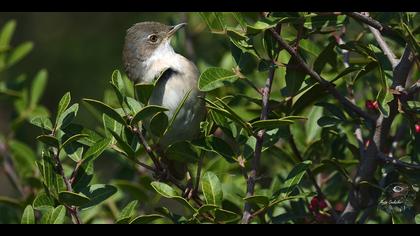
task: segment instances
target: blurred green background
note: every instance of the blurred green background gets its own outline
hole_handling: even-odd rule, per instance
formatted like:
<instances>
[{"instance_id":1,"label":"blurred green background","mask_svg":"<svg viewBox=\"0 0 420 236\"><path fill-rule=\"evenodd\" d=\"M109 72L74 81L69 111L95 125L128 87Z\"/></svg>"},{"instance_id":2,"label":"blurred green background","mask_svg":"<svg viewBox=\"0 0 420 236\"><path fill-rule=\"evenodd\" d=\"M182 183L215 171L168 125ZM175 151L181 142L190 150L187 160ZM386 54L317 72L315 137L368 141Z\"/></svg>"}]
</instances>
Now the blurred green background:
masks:
<instances>
[{"instance_id":1,"label":"blurred green background","mask_svg":"<svg viewBox=\"0 0 420 236\"><path fill-rule=\"evenodd\" d=\"M56 110L56 104L64 93L68 91L72 93L73 101L79 101L86 97L102 99L111 77L113 70L118 69L122 70L121 55L126 30L134 24L143 21L159 21L166 24L176 24L182 22L189 22L188 28L177 35L173 42L176 51L188 56L197 62L194 58L200 58L199 65L207 64L217 66L220 59L228 49L228 45L224 38L209 33L205 24L197 13L100 13L96 12L76 13L37 12L35 13L1 13L0 18L0 25L4 24L9 20L14 18L17 22L17 28L12 41L12 46L27 40L34 42L34 49L23 61L2 75L14 78L24 72L31 79L37 71L43 68L47 69L49 74L47 89L45 94L41 101L53 114ZM4 102L0 101L1 110L0 121L0 131L7 129L7 111L9 110ZM88 126L95 122L85 110L81 109L78 119ZM27 126L27 137L22 137L24 142L34 142L30 130L35 128ZM190 47L187 51L185 34L189 36ZM218 42L215 38L219 38Z\"/></svg>"}]
</instances>

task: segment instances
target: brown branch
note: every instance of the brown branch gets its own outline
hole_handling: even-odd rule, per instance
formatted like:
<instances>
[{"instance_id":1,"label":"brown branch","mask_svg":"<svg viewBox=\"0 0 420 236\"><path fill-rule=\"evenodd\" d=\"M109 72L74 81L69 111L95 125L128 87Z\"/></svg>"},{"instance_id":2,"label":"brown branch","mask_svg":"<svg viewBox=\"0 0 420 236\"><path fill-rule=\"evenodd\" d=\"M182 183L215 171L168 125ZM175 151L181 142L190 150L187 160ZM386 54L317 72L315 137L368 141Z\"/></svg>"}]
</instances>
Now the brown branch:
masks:
<instances>
[{"instance_id":1,"label":"brown branch","mask_svg":"<svg viewBox=\"0 0 420 236\"><path fill-rule=\"evenodd\" d=\"M413 164L401 161L401 160L388 156L387 157L384 153L380 152L378 155L379 158L386 163L391 164L397 167L406 169L411 170L420 170L420 164Z\"/></svg>"},{"instance_id":2,"label":"brown branch","mask_svg":"<svg viewBox=\"0 0 420 236\"><path fill-rule=\"evenodd\" d=\"M345 14L355 19L372 27L378 30L383 34L388 35L397 35L392 29L392 28L386 25L385 25L374 19L361 13L355 12L345 12Z\"/></svg>"},{"instance_id":3,"label":"brown branch","mask_svg":"<svg viewBox=\"0 0 420 236\"><path fill-rule=\"evenodd\" d=\"M137 136L140 141L141 144L144 148L146 152L152 160L154 164L157 171L161 171L162 169L162 168L158 159L153 152L151 148L148 144L142 132L139 128L135 127L132 130Z\"/></svg>"},{"instance_id":4,"label":"brown branch","mask_svg":"<svg viewBox=\"0 0 420 236\"><path fill-rule=\"evenodd\" d=\"M58 173L62 178L66 186L67 191L73 192L73 190L72 185L70 181L65 175L63 167L61 161L59 157L59 151L56 147L52 148L52 153L53 159L55 162L55 168ZM82 224L77 207L73 206L66 206L69 212L72 217L73 223L78 224Z\"/></svg>"},{"instance_id":5,"label":"brown branch","mask_svg":"<svg viewBox=\"0 0 420 236\"><path fill-rule=\"evenodd\" d=\"M412 85L407 91L407 98L411 99L415 96L414 95L420 92L420 79L418 79L417 82Z\"/></svg>"},{"instance_id":6,"label":"brown branch","mask_svg":"<svg viewBox=\"0 0 420 236\"><path fill-rule=\"evenodd\" d=\"M380 32L375 28L369 25L368 26L369 30L371 31L379 45L385 55L386 55L392 66L392 68L395 68L398 64L398 60L395 55L392 51L388 45L385 41Z\"/></svg>"},{"instance_id":7,"label":"brown branch","mask_svg":"<svg viewBox=\"0 0 420 236\"><path fill-rule=\"evenodd\" d=\"M256 136L257 141L256 143L254 155L252 162L252 168L249 172L247 176L247 184L246 197L250 197L254 195L254 189L259 167L260 160L264 138L265 130L259 130ZM275 64L272 62L263 92L262 101L262 109L261 113L260 120L265 120L268 118L269 108L269 101L273 79L274 81ZM242 219L241 223L246 224L250 222L252 216L251 211L252 206L250 202L246 202L244 206L244 210Z\"/></svg>"},{"instance_id":8,"label":"brown branch","mask_svg":"<svg viewBox=\"0 0 420 236\"><path fill-rule=\"evenodd\" d=\"M288 44L287 44L275 30L271 28L270 30L273 36L277 41L281 47L285 49L298 63L304 71L314 79L325 89L338 100L351 115L354 113L363 118L369 122L373 122L374 120L370 115L355 105L348 99L344 96L336 89L334 84L324 79L317 73L309 67L299 54Z\"/></svg>"},{"instance_id":9,"label":"brown branch","mask_svg":"<svg viewBox=\"0 0 420 236\"><path fill-rule=\"evenodd\" d=\"M358 185L362 182L371 182L379 164L379 155L387 147L386 143L390 128L393 121L398 112L399 95L394 95L394 99L388 104L390 108L390 113L388 117L385 117L382 113L375 122L376 125L372 131L372 139L366 150L365 155L362 159L358 167L357 173L353 181L354 184L350 192L347 204L345 209L341 215L338 223L354 223L360 211L377 202L377 197L373 196L368 185ZM414 62L414 57L407 45L398 64L393 71L393 83L391 87L394 89L404 88L409 72Z\"/></svg>"}]
</instances>

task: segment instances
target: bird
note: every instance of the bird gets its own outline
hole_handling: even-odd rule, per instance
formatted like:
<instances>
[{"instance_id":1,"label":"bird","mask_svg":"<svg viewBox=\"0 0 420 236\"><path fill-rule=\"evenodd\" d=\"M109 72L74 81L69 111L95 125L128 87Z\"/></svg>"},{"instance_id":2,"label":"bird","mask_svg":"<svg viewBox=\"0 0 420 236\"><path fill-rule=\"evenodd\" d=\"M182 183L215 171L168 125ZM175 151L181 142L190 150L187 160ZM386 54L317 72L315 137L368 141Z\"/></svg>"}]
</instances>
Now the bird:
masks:
<instances>
[{"instance_id":1,"label":"bird","mask_svg":"<svg viewBox=\"0 0 420 236\"><path fill-rule=\"evenodd\" d=\"M198 90L198 79L200 74L196 65L181 54L176 53L171 44L171 40L177 31L187 25L183 23L171 26L158 22L147 21L137 23L128 29L126 33L122 56L124 69L129 79L136 83L152 83L158 78L149 100L149 105L156 105L164 107L168 109L165 113L170 121L184 97L189 93L188 97L176 116L171 129L166 132L159 140L158 147L165 150L172 144L179 141L188 141L198 137L200 133L200 123L205 119L206 113L205 102L201 98L205 97L205 93ZM185 174L185 168L180 168L180 163L173 163L168 160L162 160L169 165L170 172L180 172L175 174L178 179L182 179ZM151 121L146 121L145 128L147 133L150 128L147 123Z\"/></svg>"}]
</instances>

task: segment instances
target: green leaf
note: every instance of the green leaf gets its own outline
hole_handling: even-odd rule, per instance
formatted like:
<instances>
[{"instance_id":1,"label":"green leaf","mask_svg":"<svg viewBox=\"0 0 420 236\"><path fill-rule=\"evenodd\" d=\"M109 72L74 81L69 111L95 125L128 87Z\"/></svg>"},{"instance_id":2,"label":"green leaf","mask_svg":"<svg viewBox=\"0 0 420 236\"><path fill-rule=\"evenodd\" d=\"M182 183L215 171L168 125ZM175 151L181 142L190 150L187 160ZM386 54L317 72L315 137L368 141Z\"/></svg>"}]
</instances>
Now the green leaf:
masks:
<instances>
[{"instance_id":1,"label":"green leaf","mask_svg":"<svg viewBox=\"0 0 420 236\"><path fill-rule=\"evenodd\" d=\"M126 102L131 111L131 114L136 114L138 112L142 109L142 105L136 100L130 97L125 97L126 101Z\"/></svg>"},{"instance_id":2,"label":"green leaf","mask_svg":"<svg viewBox=\"0 0 420 236\"><path fill-rule=\"evenodd\" d=\"M38 193L33 202L33 208L37 210L40 210L46 207L50 206L54 206L54 200L44 192L39 192L41 193Z\"/></svg>"},{"instance_id":3,"label":"green leaf","mask_svg":"<svg viewBox=\"0 0 420 236\"><path fill-rule=\"evenodd\" d=\"M226 210L222 209L216 209L215 212L215 221L221 223L227 223L239 220L240 218L241 217L237 214L231 211Z\"/></svg>"},{"instance_id":4,"label":"green leaf","mask_svg":"<svg viewBox=\"0 0 420 236\"><path fill-rule=\"evenodd\" d=\"M107 199L117 192L117 188L111 185L99 184L94 184L85 189L80 192L84 193L88 198L89 196L90 200L88 203L82 205L81 208L87 208L98 205L99 204Z\"/></svg>"},{"instance_id":5,"label":"green leaf","mask_svg":"<svg viewBox=\"0 0 420 236\"><path fill-rule=\"evenodd\" d=\"M318 118L317 124L321 127L325 128L326 127L330 127L335 126L343 122L341 121L343 120L338 119L334 117L328 116L324 116L319 119Z\"/></svg>"},{"instance_id":6,"label":"green leaf","mask_svg":"<svg viewBox=\"0 0 420 236\"><path fill-rule=\"evenodd\" d=\"M48 73L47 72L44 68L43 70L40 70L36 75L32 83L31 89L30 106L31 108L35 108L41 97L44 92L47 82Z\"/></svg>"},{"instance_id":7,"label":"green leaf","mask_svg":"<svg viewBox=\"0 0 420 236\"><path fill-rule=\"evenodd\" d=\"M102 152L106 150L106 149L110 143L111 139L109 138L105 138L100 141L96 143L92 146L84 153L83 158L86 161L84 162L89 162L93 161L102 154Z\"/></svg>"},{"instance_id":8,"label":"green leaf","mask_svg":"<svg viewBox=\"0 0 420 236\"><path fill-rule=\"evenodd\" d=\"M136 200L132 201L125 206L119 215L116 221L117 224L125 224L129 223L133 216L135 215L138 202L139 201Z\"/></svg>"},{"instance_id":9,"label":"green leaf","mask_svg":"<svg viewBox=\"0 0 420 236\"><path fill-rule=\"evenodd\" d=\"M257 204L261 204L265 206L267 206L269 203L269 198L267 196L261 195L255 195L248 197L244 198L245 201L251 203Z\"/></svg>"},{"instance_id":10,"label":"green leaf","mask_svg":"<svg viewBox=\"0 0 420 236\"><path fill-rule=\"evenodd\" d=\"M142 121L157 114L157 113L166 111L169 109L160 106L152 105L148 105L135 114L130 123L130 125L134 125L138 123L140 121Z\"/></svg>"},{"instance_id":11,"label":"green leaf","mask_svg":"<svg viewBox=\"0 0 420 236\"><path fill-rule=\"evenodd\" d=\"M24 58L24 57L32 51L33 47L33 43L31 42L26 42L22 43L14 49L10 56L9 56L7 64L9 68L10 67L14 65Z\"/></svg>"},{"instance_id":12,"label":"green leaf","mask_svg":"<svg viewBox=\"0 0 420 236\"><path fill-rule=\"evenodd\" d=\"M63 112L57 119L56 129L64 129L68 127L77 115L79 107L79 103L75 103Z\"/></svg>"},{"instance_id":13,"label":"green leaf","mask_svg":"<svg viewBox=\"0 0 420 236\"><path fill-rule=\"evenodd\" d=\"M124 125L126 125L126 122L124 118L120 116L120 114L115 110L106 104L102 102L96 100L90 99L82 99L92 105L94 107L101 112L104 113L118 122Z\"/></svg>"},{"instance_id":14,"label":"green leaf","mask_svg":"<svg viewBox=\"0 0 420 236\"><path fill-rule=\"evenodd\" d=\"M67 92L60 100L58 105L57 112L56 121L56 126L55 124L56 128L59 120L59 119L64 111L66 110L71 100L71 96L70 92Z\"/></svg>"},{"instance_id":15,"label":"green leaf","mask_svg":"<svg viewBox=\"0 0 420 236\"><path fill-rule=\"evenodd\" d=\"M49 218L49 224L63 224L65 220L66 209L65 206L61 205L57 207L53 210L53 211Z\"/></svg>"},{"instance_id":16,"label":"green leaf","mask_svg":"<svg viewBox=\"0 0 420 236\"><path fill-rule=\"evenodd\" d=\"M91 199L85 195L81 193L76 193L68 191L63 191L59 193L59 202L65 204L63 205L72 206L81 206L86 204L91 201Z\"/></svg>"},{"instance_id":17,"label":"green leaf","mask_svg":"<svg viewBox=\"0 0 420 236\"><path fill-rule=\"evenodd\" d=\"M169 159L171 160L175 160L182 163L193 163L197 161L198 160L198 156L196 151L190 143L186 141L180 141L182 142L177 142L173 144L172 144L167 148L165 156Z\"/></svg>"},{"instance_id":18,"label":"green leaf","mask_svg":"<svg viewBox=\"0 0 420 236\"><path fill-rule=\"evenodd\" d=\"M239 77L232 71L227 70L222 68L209 68L206 70L200 75L198 84L198 88L202 91L207 92L222 87L227 86L235 82Z\"/></svg>"},{"instance_id":19,"label":"green leaf","mask_svg":"<svg viewBox=\"0 0 420 236\"><path fill-rule=\"evenodd\" d=\"M213 204L211 205L221 206L222 201L223 199L223 195L221 183L217 176L212 172L207 171L203 176L201 182L201 187L207 204Z\"/></svg>"},{"instance_id":20,"label":"green leaf","mask_svg":"<svg viewBox=\"0 0 420 236\"><path fill-rule=\"evenodd\" d=\"M200 214L212 211L218 208L219 208L219 206L208 204L203 204L198 210L197 212Z\"/></svg>"},{"instance_id":21,"label":"green leaf","mask_svg":"<svg viewBox=\"0 0 420 236\"><path fill-rule=\"evenodd\" d=\"M151 84L140 83L135 85L135 89L137 96L138 100L143 104L147 104L152 93L155 85Z\"/></svg>"},{"instance_id":22,"label":"green leaf","mask_svg":"<svg viewBox=\"0 0 420 236\"><path fill-rule=\"evenodd\" d=\"M171 198L177 196L177 194L175 190L172 187L165 183L155 181L151 183L151 185L155 190L156 192L162 196L167 198Z\"/></svg>"},{"instance_id":23,"label":"green leaf","mask_svg":"<svg viewBox=\"0 0 420 236\"><path fill-rule=\"evenodd\" d=\"M321 117L323 113L323 109L324 108L315 106L311 108L311 109L308 116L308 120L305 127L306 134L306 138L305 142L307 143L311 143L315 141L319 136L321 132L321 127L319 126L317 122Z\"/></svg>"},{"instance_id":24,"label":"green leaf","mask_svg":"<svg viewBox=\"0 0 420 236\"><path fill-rule=\"evenodd\" d=\"M150 126L149 128L152 134L158 137L161 137L164 133L168 126L169 120L168 122L168 118L166 114L162 112L160 112L153 116L150 122Z\"/></svg>"},{"instance_id":25,"label":"green leaf","mask_svg":"<svg viewBox=\"0 0 420 236\"><path fill-rule=\"evenodd\" d=\"M78 134L74 135L69 138L61 145L60 149L62 149L66 147L66 146L83 138L88 137L88 135L86 134Z\"/></svg>"},{"instance_id":26,"label":"green leaf","mask_svg":"<svg viewBox=\"0 0 420 236\"><path fill-rule=\"evenodd\" d=\"M177 195L176 191L170 186L168 184L155 181L154 180L151 184L152 188L153 187L157 193L166 198L172 199L180 203L184 206L193 211L196 212L196 209L193 207L191 205L188 201L181 197Z\"/></svg>"},{"instance_id":27,"label":"green leaf","mask_svg":"<svg viewBox=\"0 0 420 236\"><path fill-rule=\"evenodd\" d=\"M2 204L14 207L18 209L21 209L22 205L21 207L21 202L18 200L17 200L14 198L4 196L0 196L0 204Z\"/></svg>"},{"instance_id":28,"label":"green leaf","mask_svg":"<svg viewBox=\"0 0 420 236\"><path fill-rule=\"evenodd\" d=\"M119 70L114 70L111 77L111 84L118 99L122 107L123 104L125 95L124 82L122 79L122 78L121 74Z\"/></svg>"},{"instance_id":29,"label":"green leaf","mask_svg":"<svg viewBox=\"0 0 420 236\"><path fill-rule=\"evenodd\" d=\"M135 152L129 144L125 141L124 141L122 137L115 132L111 130L108 130L113 136L117 141L118 145L125 153L129 159L134 160L135 160Z\"/></svg>"},{"instance_id":30,"label":"green leaf","mask_svg":"<svg viewBox=\"0 0 420 236\"><path fill-rule=\"evenodd\" d=\"M14 20L9 20L3 27L0 34L0 49L7 48L9 47L11 39L14 33L16 26L16 21Z\"/></svg>"},{"instance_id":31,"label":"green leaf","mask_svg":"<svg viewBox=\"0 0 420 236\"><path fill-rule=\"evenodd\" d=\"M154 221L158 219L164 218L164 216L157 214L151 214L149 215L145 215L139 216L135 218L131 221L130 220L130 224L149 224Z\"/></svg>"},{"instance_id":32,"label":"green leaf","mask_svg":"<svg viewBox=\"0 0 420 236\"><path fill-rule=\"evenodd\" d=\"M312 163L310 160L307 160L302 162L295 166L289 174L284 182L284 188L280 191L284 193L286 197L290 195L294 189L298 186L306 172Z\"/></svg>"},{"instance_id":33,"label":"green leaf","mask_svg":"<svg viewBox=\"0 0 420 236\"><path fill-rule=\"evenodd\" d=\"M286 88L285 86L286 95L291 97L297 95L298 91L299 91L306 76L306 74L300 67L293 57L291 57L289 61L286 69L286 73L285 77L286 81Z\"/></svg>"},{"instance_id":34,"label":"green leaf","mask_svg":"<svg viewBox=\"0 0 420 236\"><path fill-rule=\"evenodd\" d=\"M36 116L30 120L30 123L36 126L46 130L48 131L52 131L53 127L51 120L48 117L44 116Z\"/></svg>"},{"instance_id":35,"label":"green leaf","mask_svg":"<svg viewBox=\"0 0 420 236\"><path fill-rule=\"evenodd\" d=\"M319 55L316 59L314 63L314 70L320 75L323 69L326 65L328 62L331 66L335 67L337 63L337 54L334 50L335 47L337 43L336 43L335 39L331 39L330 37L330 42L325 48Z\"/></svg>"},{"instance_id":36,"label":"green leaf","mask_svg":"<svg viewBox=\"0 0 420 236\"><path fill-rule=\"evenodd\" d=\"M36 138L36 139L41 142L47 145L48 146L54 147L58 148L59 147L59 143L58 139L53 136L49 135L41 135Z\"/></svg>"},{"instance_id":37,"label":"green leaf","mask_svg":"<svg viewBox=\"0 0 420 236\"><path fill-rule=\"evenodd\" d=\"M420 224L420 214L418 214L415 216L415 220L416 224Z\"/></svg>"},{"instance_id":38,"label":"green leaf","mask_svg":"<svg viewBox=\"0 0 420 236\"><path fill-rule=\"evenodd\" d=\"M21 220L21 224L35 224L35 221L34 210L31 205L28 205L24 210Z\"/></svg>"},{"instance_id":39,"label":"green leaf","mask_svg":"<svg viewBox=\"0 0 420 236\"><path fill-rule=\"evenodd\" d=\"M46 207L41 210L42 216L40 222L40 224L49 224L50 220L50 218L54 210L54 207L49 206L47 207Z\"/></svg>"},{"instance_id":40,"label":"green leaf","mask_svg":"<svg viewBox=\"0 0 420 236\"><path fill-rule=\"evenodd\" d=\"M286 118L283 118L279 119L261 120L256 121L251 124L254 130L254 132L264 129L266 130L270 130L278 128L282 126L289 125L295 123L291 120L285 119Z\"/></svg>"},{"instance_id":41,"label":"green leaf","mask_svg":"<svg viewBox=\"0 0 420 236\"><path fill-rule=\"evenodd\" d=\"M235 154L230 145L225 141L224 140L213 135L211 135L206 137L206 141L210 146L212 151L213 151L222 156L227 160L229 161L233 161L235 156Z\"/></svg>"},{"instance_id":42,"label":"green leaf","mask_svg":"<svg viewBox=\"0 0 420 236\"><path fill-rule=\"evenodd\" d=\"M323 107L331 113L336 117L342 120L346 120L346 117L343 111L337 106L333 104L324 102L323 102L315 104L318 106L322 106Z\"/></svg>"},{"instance_id":43,"label":"green leaf","mask_svg":"<svg viewBox=\"0 0 420 236\"><path fill-rule=\"evenodd\" d=\"M225 33L225 24L223 18L223 13L219 12L199 12L200 15L206 23L212 33L222 34Z\"/></svg>"},{"instance_id":44,"label":"green leaf","mask_svg":"<svg viewBox=\"0 0 420 236\"><path fill-rule=\"evenodd\" d=\"M13 161L14 166L18 172L20 177L29 177L33 175L33 168L36 160L36 156L34 152L30 147L23 143L16 140L9 140L8 145L12 154Z\"/></svg>"},{"instance_id":45,"label":"green leaf","mask_svg":"<svg viewBox=\"0 0 420 236\"><path fill-rule=\"evenodd\" d=\"M178 115L181 109L184 105L190 94L192 90L189 90L184 96L183 98L179 103L177 107L170 120L169 119L169 124L167 124L167 128L165 130L163 134L164 135L169 131L171 130Z\"/></svg>"}]
</instances>

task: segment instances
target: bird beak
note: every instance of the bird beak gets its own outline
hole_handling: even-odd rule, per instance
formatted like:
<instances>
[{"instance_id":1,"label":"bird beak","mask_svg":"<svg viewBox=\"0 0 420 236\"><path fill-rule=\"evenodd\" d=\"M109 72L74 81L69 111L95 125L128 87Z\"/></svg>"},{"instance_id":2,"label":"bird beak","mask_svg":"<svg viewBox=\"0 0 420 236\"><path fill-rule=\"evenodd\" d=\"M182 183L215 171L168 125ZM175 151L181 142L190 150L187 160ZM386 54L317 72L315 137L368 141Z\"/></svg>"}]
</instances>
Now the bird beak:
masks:
<instances>
[{"instance_id":1,"label":"bird beak","mask_svg":"<svg viewBox=\"0 0 420 236\"><path fill-rule=\"evenodd\" d=\"M171 38L178 30L188 24L186 23L181 23L179 24L171 27L171 28L167 35L167 38Z\"/></svg>"}]
</instances>

